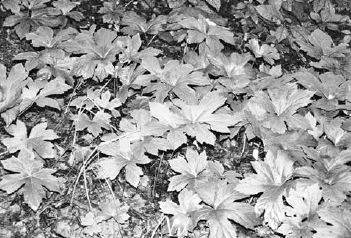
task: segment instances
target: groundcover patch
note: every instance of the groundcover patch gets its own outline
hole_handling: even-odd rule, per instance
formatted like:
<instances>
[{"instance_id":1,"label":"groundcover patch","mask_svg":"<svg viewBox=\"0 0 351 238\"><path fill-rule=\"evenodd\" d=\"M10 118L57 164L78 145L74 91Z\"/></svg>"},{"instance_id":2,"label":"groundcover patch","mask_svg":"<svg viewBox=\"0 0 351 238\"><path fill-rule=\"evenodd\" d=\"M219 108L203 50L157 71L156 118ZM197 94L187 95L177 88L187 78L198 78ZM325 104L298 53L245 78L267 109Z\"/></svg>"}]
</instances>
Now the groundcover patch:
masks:
<instances>
[{"instance_id":1,"label":"groundcover patch","mask_svg":"<svg viewBox=\"0 0 351 238\"><path fill-rule=\"evenodd\" d=\"M35 0L0 0L0 33L0 237L121 238L125 237L258 238L351 238L351 49L351 3L347 0L120 0L105 1Z\"/></svg>"}]
</instances>

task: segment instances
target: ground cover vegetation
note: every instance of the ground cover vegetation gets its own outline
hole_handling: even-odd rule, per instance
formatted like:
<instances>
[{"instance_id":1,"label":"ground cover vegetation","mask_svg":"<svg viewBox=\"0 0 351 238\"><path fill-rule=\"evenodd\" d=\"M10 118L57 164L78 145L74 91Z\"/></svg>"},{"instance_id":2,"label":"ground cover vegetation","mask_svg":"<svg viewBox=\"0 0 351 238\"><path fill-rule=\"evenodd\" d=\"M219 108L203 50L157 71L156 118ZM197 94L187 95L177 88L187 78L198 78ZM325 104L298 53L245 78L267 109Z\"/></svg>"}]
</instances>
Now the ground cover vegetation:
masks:
<instances>
[{"instance_id":1,"label":"ground cover vegetation","mask_svg":"<svg viewBox=\"0 0 351 238\"><path fill-rule=\"evenodd\" d=\"M351 50L351 3L347 0L139 0L122 1L18 0L1 0L0 109L0 198L0 237L153 237L233 238L256 237L317 238L351 238Z\"/></svg>"}]
</instances>

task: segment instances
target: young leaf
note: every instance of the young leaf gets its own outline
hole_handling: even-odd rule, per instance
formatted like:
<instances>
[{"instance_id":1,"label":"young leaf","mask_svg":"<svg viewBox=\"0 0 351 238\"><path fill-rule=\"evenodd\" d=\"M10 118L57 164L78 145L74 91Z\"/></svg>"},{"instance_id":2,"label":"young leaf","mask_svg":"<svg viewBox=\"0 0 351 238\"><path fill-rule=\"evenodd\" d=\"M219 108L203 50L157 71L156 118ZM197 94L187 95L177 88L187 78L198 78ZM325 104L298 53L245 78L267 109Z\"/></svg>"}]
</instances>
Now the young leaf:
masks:
<instances>
[{"instance_id":1,"label":"young leaf","mask_svg":"<svg viewBox=\"0 0 351 238\"><path fill-rule=\"evenodd\" d=\"M1 161L5 169L16 173L3 176L0 182L0 188L10 194L16 191L24 185L23 190L24 200L32 209L36 211L41 203L43 198L46 196L45 192L44 187L51 191L60 192L60 182L57 178L52 175L55 171L54 169L43 168L43 163L39 160L35 159L34 153L27 150L22 150L17 157L13 157L9 159Z\"/></svg>"},{"instance_id":2,"label":"young leaf","mask_svg":"<svg viewBox=\"0 0 351 238\"><path fill-rule=\"evenodd\" d=\"M187 161L182 157L175 158L169 161L171 169L180 174L181 175L176 175L170 178L170 183L168 187L168 191L180 191L187 186L190 189L194 188L196 182L204 178L199 174L207 167L207 157L205 151L199 154L192 149L188 149L186 153Z\"/></svg>"},{"instance_id":3,"label":"young leaf","mask_svg":"<svg viewBox=\"0 0 351 238\"><path fill-rule=\"evenodd\" d=\"M19 150L21 151L25 150L34 151L43 158L51 158L55 157L56 153L53 144L49 141L59 138L57 134L53 130L47 129L47 123L42 123L38 124L32 128L30 133L27 138L27 129L25 125L22 121L18 120L17 119L17 123L11 125L5 129L9 134L13 136L12 138L4 138L2 141L3 144L6 145L10 153L14 153Z\"/></svg>"},{"instance_id":4,"label":"young leaf","mask_svg":"<svg viewBox=\"0 0 351 238\"><path fill-rule=\"evenodd\" d=\"M165 202L159 202L160 207L162 212L166 214L172 214L173 216L171 219L171 228L170 235L174 234L178 237L183 237L187 235L189 230L190 232L196 224L194 217L194 212L198 211L202 206L198 204L202 201L197 194L192 191L185 188L179 193L178 197L179 205L169 200Z\"/></svg>"},{"instance_id":5,"label":"young leaf","mask_svg":"<svg viewBox=\"0 0 351 238\"><path fill-rule=\"evenodd\" d=\"M259 220L256 216L253 207L247 203L239 202L234 201L239 200L246 196L234 190L235 184L229 184L225 181L216 179L211 179L213 180L199 182L196 187L196 191L202 200L207 204L197 212L198 220L207 220L210 228L210 238L233 238L237 237L236 228L230 223L229 219L249 229L253 229L258 224Z\"/></svg>"},{"instance_id":6,"label":"young leaf","mask_svg":"<svg viewBox=\"0 0 351 238\"><path fill-rule=\"evenodd\" d=\"M293 174L293 165L294 161L291 160L286 153L281 150L277 152L276 156L269 150L263 162L261 161L250 162L257 174L251 174L242 179L235 189L240 192L248 195L257 194L263 192L263 194L259 197L255 206L255 210L258 215L262 214L264 211L264 219L271 227L276 228L280 222L285 218L285 212L283 198L287 193L287 189L289 185L289 181Z\"/></svg>"}]
</instances>

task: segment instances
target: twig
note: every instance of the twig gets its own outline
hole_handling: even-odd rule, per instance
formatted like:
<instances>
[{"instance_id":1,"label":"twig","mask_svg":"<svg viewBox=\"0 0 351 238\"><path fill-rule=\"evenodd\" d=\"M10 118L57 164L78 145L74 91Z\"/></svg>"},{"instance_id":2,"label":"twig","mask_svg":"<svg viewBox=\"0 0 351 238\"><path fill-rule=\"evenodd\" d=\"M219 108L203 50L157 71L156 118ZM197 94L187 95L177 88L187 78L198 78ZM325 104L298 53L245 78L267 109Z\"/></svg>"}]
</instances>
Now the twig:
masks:
<instances>
[{"instance_id":1,"label":"twig","mask_svg":"<svg viewBox=\"0 0 351 238\"><path fill-rule=\"evenodd\" d=\"M246 143L247 139L245 134L243 137L243 147L241 153L241 157L242 157L246 148Z\"/></svg>"},{"instance_id":2,"label":"twig","mask_svg":"<svg viewBox=\"0 0 351 238\"><path fill-rule=\"evenodd\" d=\"M89 194L89 192L87 184L86 169L84 169L83 173L83 177L84 181L85 191L86 195L90 210L91 211L93 210L90 199Z\"/></svg>"},{"instance_id":3,"label":"twig","mask_svg":"<svg viewBox=\"0 0 351 238\"><path fill-rule=\"evenodd\" d=\"M164 153L163 153L161 158L159 164L157 171L156 176L154 180L152 194L153 199L155 195L156 181L160 172L161 165L164 157Z\"/></svg>"},{"instance_id":4,"label":"twig","mask_svg":"<svg viewBox=\"0 0 351 238\"><path fill-rule=\"evenodd\" d=\"M164 220L166 220L168 229L169 230L169 234L171 234L171 230L169 218L166 216L162 215L162 217L160 221L155 228L152 233L151 238L154 238L159 227L160 227Z\"/></svg>"}]
</instances>

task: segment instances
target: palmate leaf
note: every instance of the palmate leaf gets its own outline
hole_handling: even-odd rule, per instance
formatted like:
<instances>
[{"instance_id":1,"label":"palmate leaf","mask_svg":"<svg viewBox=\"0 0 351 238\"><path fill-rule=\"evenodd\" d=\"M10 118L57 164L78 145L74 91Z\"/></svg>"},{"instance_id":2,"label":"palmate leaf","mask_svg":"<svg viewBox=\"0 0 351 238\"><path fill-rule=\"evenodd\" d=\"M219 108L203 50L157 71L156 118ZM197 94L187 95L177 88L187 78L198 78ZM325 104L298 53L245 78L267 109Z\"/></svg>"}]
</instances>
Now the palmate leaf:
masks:
<instances>
[{"instance_id":1,"label":"palmate leaf","mask_svg":"<svg viewBox=\"0 0 351 238\"><path fill-rule=\"evenodd\" d=\"M338 207L331 206L329 207L327 206L319 210L318 213L322 220L323 220L327 223L315 227L316 233L312 238L323 238L327 237L334 238L347 238L351 236L351 229L350 231L351 223L351 210L350 206L345 204L344 206Z\"/></svg>"},{"instance_id":2,"label":"palmate leaf","mask_svg":"<svg viewBox=\"0 0 351 238\"><path fill-rule=\"evenodd\" d=\"M150 56L145 56L142 61L142 67L143 67L150 72L150 74L144 75L139 76L136 81L141 83L147 87L142 91L148 93L152 92L154 94L156 101L163 102L172 92L176 95L181 99L188 102L196 102L195 90L190 87L190 85L199 86L209 85L210 83L209 78L205 77L203 73L199 71L194 71L193 65L187 64L180 64L180 62L176 60L172 60L168 61L162 69L159 63L158 59ZM152 81L156 80L156 82Z\"/></svg>"},{"instance_id":3,"label":"palmate leaf","mask_svg":"<svg viewBox=\"0 0 351 238\"><path fill-rule=\"evenodd\" d=\"M85 129L86 129L95 137L99 136L103 131L102 129L110 130L110 123L111 115L102 111L100 111L96 113L92 119L90 119L88 115L84 113L82 113L78 115L74 115L70 118L74 121L75 128L77 131L81 131Z\"/></svg>"},{"instance_id":4,"label":"palmate leaf","mask_svg":"<svg viewBox=\"0 0 351 238\"><path fill-rule=\"evenodd\" d=\"M168 126L162 124L153 118L151 116L150 112L143 109L133 110L131 113L132 119L122 118L118 128L122 131L121 138L119 141L125 151L129 151L132 144L136 142L145 141L149 137L154 137L161 136L168 130ZM145 143L141 146L146 147L148 146ZM147 142L153 143L153 141L151 140ZM162 149L162 145L161 146Z\"/></svg>"},{"instance_id":5,"label":"palmate leaf","mask_svg":"<svg viewBox=\"0 0 351 238\"><path fill-rule=\"evenodd\" d=\"M348 197L345 195L351 191L351 172L348 166L343 165L347 163L351 160L351 154L350 150L344 150L337 155L331 158L325 156L317 151L312 159L316 161L310 166L306 166L300 167L295 169L295 175L306 179L306 182L311 183L317 183L322 189L322 195L324 200L332 204L339 205Z\"/></svg>"},{"instance_id":6,"label":"palmate leaf","mask_svg":"<svg viewBox=\"0 0 351 238\"><path fill-rule=\"evenodd\" d=\"M5 120L7 124L12 123L6 120L6 111L21 102L22 98L21 92L23 88L27 83L28 72L24 68L21 64L17 64L13 66L7 77L6 74L6 67L0 63L0 112L2 116Z\"/></svg>"},{"instance_id":7,"label":"palmate leaf","mask_svg":"<svg viewBox=\"0 0 351 238\"><path fill-rule=\"evenodd\" d=\"M274 60L276 60L280 59L280 56L277 49L273 47L266 44L262 44L264 45L260 46L257 39L251 39L247 45L255 55L256 58L260 58L263 57L263 59L271 65L275 64L274 63Z\"/></svg>"},{"instance_id":8,"label":"palmate leaf","mask_svg":"<svg viewBox=\"0 0 351 238\"><path fill-rule=\"evenodd\" d=\"M121 49L121 54L119 54L119 61L122 63L138 62L139 63L141 59L147 56L150 57L156 56L161 53L161 51L157 49L150 47L140 50L142 43L139 33L131 37L127 36L119 37L117 43Z\"/></svg>"},{"instance_id":9,"label":"palmate leaf","mask_svg":"<svg viewBox=\"0 0 351 238\"><path fill-rule=\"evenodd\" d=\"M220 75L231 78L235 79L239 79L243 78L246 79L250 79L254 76L254 72L251 66L248 62L252 59L251 55L249 53L243 54L241 54L234 52L229 56L227 56L222 53L213 54L213 53L208 54L209 61L220 70Z\"/></svg>"},{"instance_id":10,"label":"palmate leaf","mask_svg":"<svg viewBox=\"0 0 351 238\"><path fill-rule=\"evenodd\" d=\"M229 184L225 181L216 179L211 179L213 180L199 182L196 187L196 191L202 200L206 205L197 212L197 220L207 220L210 228L210 238L233 238L237 237L236 228L230 223L229 219L249 229L253 229L255 225L259 225L259 220L256 216L253 207L246 203L235 201L241 199L246 196L234 190L236 184Z\"/></svg>"},{"instance_id":11,"label":"palmate leaf","mask_svg":"<svg viewBox=\"0 0 351 238\"><path fill-rule=\"evenodd\" d=\"M83 55L78 58L75 65L73 69L73 73L78 76L81 76L85 79L93 77L99 81L103 80L108 76L114 74L114 67L112 63L116 60L116 55L120 52L120 48L117 44L116 37L117 39L117 33L106 28L102 28L95 32L96 26L92 26L88 31L83 31L77 35L74 39L62 43L62 47L64 47L66 51L75 53Z\"/></svg>"},{"instance_id":12,"label":"palmate leaf","mask_svg":"<svg viewBox=\"0 0 351 238\"><path fill-rule=\"evenodd\" d=\"M206 0L206 2L216 9L218 12L221 6L221 0Z\"/></svg>"},{"instance_id":13,"label":"palmate leaf","mask_svg":"<svg viewBox=\"0 0 351 238\"><path fill-rule=\"evenodd\" d=\"M287 194L287 190L290 185L289 181L293 174L294 169L293 166L294 161L289 158L285 152L279 150L275 155L269 150L263 162L261 161L250 162L257 174L251 174L242 179L235 189L240 192L249 195L261 193L264 193L259 197L255 206L255 210L258 215L262 214L264 211L264 220L273 228L277 228L278 224L285 218L285 212L283 198Z\"/></svg>"},{"instance_id":14,"label":"palmate leaf","mask_svg":"<svg viewBox=\"0 0 351 238\"><path fill-rule=\"evenodd\" d=\"M277 229L278 232L283 234L288 238L312 238L314 228L322 222L318 219L317 211L319 207L319 203L322 198L322 192L318 184L307 184L300 182L302 183L297 183L295 188L289 191L289 193L286 199L287 203L291 206L286 206L287 212L286 211L287 216L284 220L282 225Z\"/></svg>"},{"instance_id":15,"label":"palmate leaf","mask_svg":"<svg viewBox=\"0 0 351 238\"><path fill-rule=\"evenodd\" d=\"M201 143L206 143L214 145L216 137L210 130L216 131L222 133L229 133L230 131L228 127L236 125L241 120L241 116L237 114L224 113L220 112L215 113L215 111L225 103L226 99L225 97L221 96L216 92L208 92L197 104L188 104L184 101L178 100L173 101L178 108L175 107L170 110L170 106L166 104L156 103L150 103L150 113L163 124L172 127L171 131L174 141L183 141L184 133L196 138L197 141Z\"/></svg>"},{"instance_id":16,"label":"palmate leaf","mask_svg":"<svg viewBox=\"0 0 351 238\"><path fill-rule=\"evenodd\" d=\"M180 25L187 29L187 41L189 44L200 43L204 42L210 49L216 52L221 51L224 47L220 40L222 40L227 43L233 45L235 44L232 32L225 28L217 25L213 23L209 24L209 22L200 14L198 19L191 17L187 17L179 22Z\"/></svg>"},{"instance_id":17,"label":"palmate leaf","mask_svg":"<svg viewBox=\"0 0 351 238\"><path fill-rule=\"evenodd\" d=\"M24 196L24 200L33 210L37 210L43 199L46 195L44 187L51 191L60 192L60 181L56 177L52 175L55 171L54 169L43 168L43 163L39 160L35 159L35 155L31 152L27 150L22 150L17 157L13 157L9 159L1 161L5 169L16 173L3 176L0 182L0 188L10 194L16 191L24 185L22 191Z\"/></svg>"},{"instance_id":18,"label":"palmate leaf","mask_svg":"<svg viewBox=\"0 0 351 238\"><path fill-rule=\"evenodd\" d=\"M96 163L96 166L98 170L98 178L104 178L115 179L119 174L122 169L125 168L125 177L128 183L135 187L137 187L140 181L140 177L143 173L142 169L136 164L146 164L150 162L150 159L144 155L144 151L138 152L140 151L133 150L133 144L130 151L127 153L123 147L122 149L120 143L116 142L114 143L110 143L105 146L100 146L99 149L103 154L109 155L109 157L105 157Z\"/></svg>"},{"instance_id":19,"label":"palmate leaf","mask_svg":"<svg viewBox=\"0 0 351 238\"><path fill-rule=\"evenodd\" d=\"M346 79L341 75L335 75L334 73L330 72L318 75L307 71L300 71L294 75L300 84L309 90L313 90L316 91L316 95L321 96L322 98L312 103L317 107L326 110L334 110L339 106L338 100L343 101L347 95L348 87L346 83Z\"/></svg>"},{"instance_id":20,"label":"palmate leaf","mask_svg":"<svg viewBox=\"0 0 351 238\"><path fill-rule=\"evenodd\" d=\"M27 134L27 129L25 124L21 121L17 119L17 123L11 125L5 129L9 134L14 137L9 138L5 138L1 141L8 149L10 153L14 153L19 150L21 151L25 150L34 151L39 155L44 158L51 158L55 157L56 153L53 144L49 141L59 138L57 134L53 130L47 129L47 123L42 123L38 124L31 129L29 136Z\"/></svg>"},{"instance_id":21,"label":"palmate leaf","mask_svg":"<svg viewBox=\"0 0 351 238\"><path fill-rule=\"evenodd\" d=\"M206 168L207 164L207 157L205 151L199 154L194 150L188 148L186 155L186 160L182 157L175 158L169 161L170 167L176 172L181 174L179 175L175 175L170 178L170 183L168 187L168 191L180 191L187 186L189 189L193 189L197 182L204 178L201 176L201 172Z\"/></svg>"},{"instance_id":22,"label":"palmate leaf","mask_svg":"<svg viewBox=\"0 0 351 238\"><path fill-rule=\"evenodd\" d=\"M54 32L52 28L45 26L41 26L37 28L35 32L33 32L26 34L26 39L30 41L32 41L32 45L35 47L39 47L52 48L57 47L55 48L60 48L62 43L72 38L77 34L78 34L78 31L73 28L70 27L66 29L57 32L54 37Z\"/></svg>"},{"instance_id":23,"label":"palmate leaf","mask_svg":"<svg viewBox=\"0 0 351 238\"><path fill-rule=\"evenodd\" d=\"M56 27L63 23L62 22L58 15L60 15L60 10L50 7L48 7L45 3L49 1L23 1L23 5L27 8L27 12L22 11L14 12L14 15L10 15L5 19L4 26L8 26L10 27L15 26L15 30L20 39L24 38L28 32L34 31L40 26Z\"/></svg>"},{"instance_id":24,"label":"palmate leaf","mask_svg":"<svg viewBox=\"0 0 351 238\"><path fill-rule=\"evenodd\" d=\"M102 7L99 9L98 13L103 14L102 18L104 23L117 24L119 24L121 19L122 18L125 11L124 7L117 3L117 2L111 1L113 2L104 2Z\"/></svg>"},{"instance_id":25,"label":"palmate leaf","mask_svg":"<svg viewBox=\"0 0 351 238\"><path fill-rule=\"evenodd\" d=\"M72 88L65 83L65 79L61 77L58 77L50 81L46 80L35 80L37 81L30 80L26 86L22 91L22 97L23 99L20 106L22 107L28 107L34 104L40 107L44 107L46 106L60 110L61 107L57 100L50 97L51 96L60 95Z\"/></svg>"},{"instance_id":26,"label":"palmate leaf","mask_svg":"<svg viewBox=\"0 0 351 238\"><path fill-rule=\"evenodd\" d=\"M190 232L196 224L194 214L197 211L203 207L199 204L201 201L200 197L192 191L185 188L179 193L178 197L179 205L169 200L163 202L159 202L161 211L162 213L174 215L171 219L171 229L170 233L175 235L178 237L183 237L187 235L189 230Z\"/></svg>"},{"instance_id":27,"label":"palmate leaf","mask_svg":"<svg viewBox=\"0 0 351 238\"><path fill-rule=\"evenodd\" d=\"M217 53L215 54L211 53L207 56L211 64L215 66L218 72L209 72L212 74L224 76L217 80L226 87L226 89L231 91L234 93L242 93L246 91L242 90L250 83L250 80L254 78L255 72L252 67L248 62L252 59L251 55L249 53L241 54L235 52L228 56L227 56L222 53Z\"/></svg>"},{"instance_id":28,"label":"palmate leaf","mask_svg":"<svg viewBox=\"0 0 351 238\"><path fill-rule=\"evenodd\" d=\"M299 39L297 41L301 48L301 50L305 51L308 55L314 58L319 60L324 56L332 58L336 58L334 57L340 58L345 57L351 51L347 48L347 44L343 43L340 44L336 46L335 47L332 38L326 33L318 29L314 30L308 37L308 42L303 40Z\"/></svg>"},{"instance_id":29,"label":"palmate leaf","mask_svg":"<svg viewBox=\"0 0 351 238\"><path fill-rule=\"evenodd\" d=\"M298 90L296 84L288 84L278 88L268 88L268 95L263 91L258 91L253 98L252 97L247 105L248 110L254 115L256 119L262 123L263 127L270 128L272 132L282 134L286 132L287 128L285 122L291 128L309 129L309 124L306 118L295 112L300 108L306 106L311 102L310 98L314 95L314 92L306 90Z\"/></svg>"},{"instance_id":30,"label":"palmate leaf","mask_svg":"<svg viewBox=\"0 0 351 238\"><path fill-rule=\"evenodd\" d=\"M164 15L160 15L151 19L151 20L147 22L146 19L139 15L133 11L129 11L125 13L122 19L121 24L126 26L121 29L122 32L129 35L134 35L139 33L156 35L158 32L162 30L163 25L167 23L167 17Z\"/></svg>"}]
</instances>

